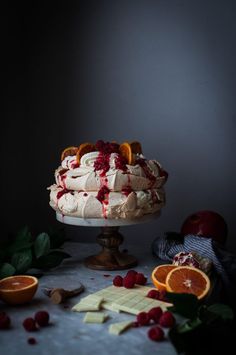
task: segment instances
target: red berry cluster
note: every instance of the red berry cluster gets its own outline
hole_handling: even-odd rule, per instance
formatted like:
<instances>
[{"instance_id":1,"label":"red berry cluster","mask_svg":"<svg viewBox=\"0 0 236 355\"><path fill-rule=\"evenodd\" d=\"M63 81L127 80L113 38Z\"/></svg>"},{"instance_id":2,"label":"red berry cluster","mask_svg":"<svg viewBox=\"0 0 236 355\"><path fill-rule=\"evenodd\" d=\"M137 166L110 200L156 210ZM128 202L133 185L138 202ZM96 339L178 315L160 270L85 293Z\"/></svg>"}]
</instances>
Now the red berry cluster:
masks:
<instances>
[{"instance_id":1,"label":"red berry cluster","mask_svg":"<svg viewBox=\"0 0 236 355\"><path fill-rule=\"evenodd\" d=\"M166 291L165 290L159 291L160 290L156 290L152 289L154 290L150 290L146 296L147 297L158 300L162 301L167 302L166 293Z\"/></svg>"},{"instance_id":2,"label":"red berry cluster","mask_svg":"<svg viewBox=\"0 0 236 355\"><path fill-rule=\"evenodd\" d=\"M104 154L119 153L119 144L115 143L105 142L102 140L98 140L95 145L97 150L100 152L102 152Z\"/></svg>"},{"instance_id":3,"label":"red berry cluster","mask_svg":"<svg viewBox=\"0 0 236 355\"><path fill-rule=\"evenodd\" d=\"M172 313L168 311L163 312L161 308L159 307L155 307L146 312L142 312L137 315L136 323L135 321L134 323L134 327L141 326L146 326L150 325L154 323L155 325L151 328L149 329L148 333L148 337L152 340L156 341L160 341L164 339L164 332L162 328L160 327L169 328L173 327L175 323L175 319Z\"/></svg>"},{"instance_id":4,"label":"red berry cluster","mask_svg":"<svg viewBox=\"0 0 236 355\"><path fill-rule=\"evenodd\" d=\"M38 329L37 325L41 327L47 326L49 323L49 315L47 311L39 311L35 313L34 318L30 317L26 318L23 322L22 324L26 331L34 331L38 330Z\"/></svg>"},{"instance_id":5,"label":"red berry cluster","mask_svg":"<svg viewBox=\"0 0 236 355\"><path fill-rule=\"evenodd\" d=\"M126 275L126 276L123 277L119 275L115 276L115 277L113 280L113 285L119 287L124 286L122 287L128 288L132 288L136 285L135 284L141 285L145 285L147 281L147 279L144 275L143 273L138 273L137 271L133 270L129 270Z\"/></svg>"},{"instance_id":6,"label":"red berry cluster","mask_svg":"<svg viewBox=\"0 0 236 355\"><path fill-rule=\"evenodd\" d=\"M102 186L98 192L97 196L95 197L101 202L105 200L107 195L108 195L110 191L109 188L104 185L105 186Z\"/></svg>"}]
</instances>

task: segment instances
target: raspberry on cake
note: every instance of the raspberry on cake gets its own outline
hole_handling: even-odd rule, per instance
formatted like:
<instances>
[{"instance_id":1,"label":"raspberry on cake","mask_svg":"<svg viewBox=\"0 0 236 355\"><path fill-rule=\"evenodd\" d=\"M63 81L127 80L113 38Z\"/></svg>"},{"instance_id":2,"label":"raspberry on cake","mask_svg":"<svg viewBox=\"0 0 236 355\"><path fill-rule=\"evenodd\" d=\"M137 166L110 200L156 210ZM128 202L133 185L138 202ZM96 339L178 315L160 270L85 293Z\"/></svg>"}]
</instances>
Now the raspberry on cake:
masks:
<instances>
[{"instance_id":1,"label":"raspberry on cake","mask_svg":"<svg viewBox=\"0 0 236 355\"><path fill-rule=\"evenodd\" d=\"M89 143L84 143L77 147L74 146L64 149L61 155L62 160L60 165L55 172L55 184L49 187L50 193L50 204L52 208L64 215L86 218L132 219L141 217L141 216L158 212L165 205L165 193L163 187L167 179L167 174L158 161L146 159L142 152L142 148L140 142L125 142L121 144L114 142L106 142L99 140L95 144Z\"/></svg>"}]
</instances>

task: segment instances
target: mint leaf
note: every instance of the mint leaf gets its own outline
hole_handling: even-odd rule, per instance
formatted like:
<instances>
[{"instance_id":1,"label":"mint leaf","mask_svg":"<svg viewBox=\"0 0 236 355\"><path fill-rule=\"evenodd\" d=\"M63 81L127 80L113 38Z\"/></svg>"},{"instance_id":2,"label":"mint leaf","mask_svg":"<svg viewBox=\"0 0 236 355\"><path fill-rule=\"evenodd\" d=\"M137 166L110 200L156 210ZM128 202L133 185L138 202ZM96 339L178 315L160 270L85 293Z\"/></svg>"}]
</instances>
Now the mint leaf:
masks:
<instances>
[{"instance_id":1,"label":"mint leaf","mask_svg":"<svg viewBox=\"0 0 236 355\"><path fill-rule=\"evenodd\" d=\"M34 261L32 267L41 269L45 270L58 266L65 258L69 258L70 256L70 255L62 251L53 251L45 255L44 255Z\"/></svg>"},{"instance_id":2,"label":"mint leaf","mask_svg":"<svg viewBox=\"0 0 236 355\"><path fill-rule=\"evenodd\" d=\"M30 268L32 261L32 253L30 249L26 250L24 250L20 252L18 252L13 255L11 259L11 263L14 267L16 269L16 273L21 274L19 273L24 273Z\"/></svg>"},{"instance_id":3,"label":"mint leaf","mask_svg":"<svg viewBox=\"0 0 236 355\"><path fill-rule=\"evenodd\" d=\"M13 267L11 264L7 263L2 263L4 264L0 265L0 279L10 276L14 275L15 271L14 265Z\"/></svg>"},{"instance_id":4,"label":"mint leaf","mask_svg":"<svg viewBox=\"0 0 236 355\"><path fill-rule=\"evenodd\" d=\"M18 232L15 239L17 241L26 242L30 242L32 238L32 236L28 226L26 226L24 227L18 231Z\"/></svg>"},{"instance_id":5,"label":"mint leaf","mask_svg":"<svg viewBox=\"0 0 236 355\"><path fill-rule=\"evenodd\" d=\"M184 293L167 293L167 300L173 304L173 306L168 309L173 312L177 313L187 318L192 318L190 319L197 317L198 313L199 302L197 297L195 295Z\"/></svg>"},{"instance_id":6,"label":"mint leaf","mask_svg":"<svg viewBox=\"0 0 236 355\"><path fill-rule=\"evenodd\" d=\"M224 304L216 303L214 304L213 304L208 307L207 306L207 310L223 320L233 320L234 316L233 310L228 306Z\"/></svg>"},{"instance_id":7,"label":"mint leaf","mask_svg":"<svg viewBox=\"0 0 236 355\"><path fill-rule=\"evenodd\" d=\"M38 258L42 256L47 254L49 252L50 248L50 239L48 234L46 233L42 233L38 235L34 243L34 250L36 258Z\"/></svg>"},{"instance_id":8,"label":"mint leaf","mask_svg":"<svg viewBox=\"0 0 236 355\"><path fill-rule=\"evenodd\" d=\"M21 229L19 231L16 236L14 240L8 247L6 253L11 256L13 254L23 249L30 248L32 245L32 236L27 225Z\"/></svg>"}]
</instances>

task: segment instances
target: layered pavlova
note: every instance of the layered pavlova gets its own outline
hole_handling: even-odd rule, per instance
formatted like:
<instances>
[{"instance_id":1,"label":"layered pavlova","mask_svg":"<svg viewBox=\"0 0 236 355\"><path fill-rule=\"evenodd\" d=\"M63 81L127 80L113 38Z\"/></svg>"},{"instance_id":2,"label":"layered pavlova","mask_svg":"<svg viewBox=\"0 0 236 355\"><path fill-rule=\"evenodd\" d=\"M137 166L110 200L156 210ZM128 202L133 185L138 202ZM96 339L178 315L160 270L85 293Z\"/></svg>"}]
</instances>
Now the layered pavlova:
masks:
<instances>
[{"instance_id":1,"label":"layered pavlova","mask_svg":"<svg viewBox=\"0 0 236 355\"><path fill-rule=\"evenodd\" d=\"M96 144L84 143L77 147L69 147L64 150L61 155L61 165L55 170L55 179L56 183L49 187L50 193L50 204L53 209L64 215L86 218L131 219L158 212L162 208L165 203L165 193L163 187L167 179L167 174L158 161L146 159L142 152L141 144L138 142L127 142L120 144L113 142L106 142L99 140Z\"/></svg>"}]
</instances>

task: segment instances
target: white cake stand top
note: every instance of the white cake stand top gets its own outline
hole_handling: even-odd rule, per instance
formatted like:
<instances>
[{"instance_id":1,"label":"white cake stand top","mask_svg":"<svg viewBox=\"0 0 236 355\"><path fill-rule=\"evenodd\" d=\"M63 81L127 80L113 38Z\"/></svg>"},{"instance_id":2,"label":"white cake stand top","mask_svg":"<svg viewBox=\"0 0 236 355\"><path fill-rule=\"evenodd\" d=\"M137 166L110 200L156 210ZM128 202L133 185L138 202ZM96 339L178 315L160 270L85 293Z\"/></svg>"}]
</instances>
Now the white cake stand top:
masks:
<instances>
[{"instance_id":1,"label":"white cake stand top","mask_svg":"<svg viewBox=\"0 0 236 355\"><path fill-rule=\"evenodd\" d=\"M102 227L112 227L125 226L139 224L152 221L156 219L160 216L160 212L153 214L151 214L145 215L139 218L131 219L115 219L93 218L83 218L71 216L65 216L62 214L58 212L56 212L56 219L60 222L66 224L78 226Z\"/></svg>"}]
</instances>

